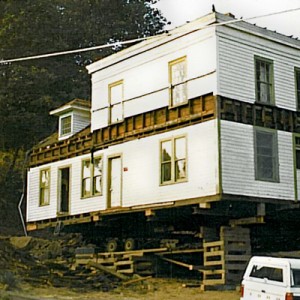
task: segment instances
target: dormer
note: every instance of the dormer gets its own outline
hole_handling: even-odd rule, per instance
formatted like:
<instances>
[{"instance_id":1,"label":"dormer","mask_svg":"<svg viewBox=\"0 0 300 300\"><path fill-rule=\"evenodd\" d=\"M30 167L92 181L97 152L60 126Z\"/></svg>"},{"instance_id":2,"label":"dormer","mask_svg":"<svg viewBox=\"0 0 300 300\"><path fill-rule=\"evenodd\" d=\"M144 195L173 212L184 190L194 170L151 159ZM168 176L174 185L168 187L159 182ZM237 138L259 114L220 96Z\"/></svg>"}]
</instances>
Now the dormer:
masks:
<instances>
[{"instance_id":1,"label":"dormer","mask_svg":"<svg viewBox=\"0 0 300 300\"><path fill-rule=\"evenodd\" d=\"M89 101L84 100L80 99L74 99L66 104L54 110L50 111L50 115L59 116L58 136L59 140L63 140L68 138L80 131L89 125L91 121L91 115L90 110L91 106Z\"/></svg>"}]
</instances>

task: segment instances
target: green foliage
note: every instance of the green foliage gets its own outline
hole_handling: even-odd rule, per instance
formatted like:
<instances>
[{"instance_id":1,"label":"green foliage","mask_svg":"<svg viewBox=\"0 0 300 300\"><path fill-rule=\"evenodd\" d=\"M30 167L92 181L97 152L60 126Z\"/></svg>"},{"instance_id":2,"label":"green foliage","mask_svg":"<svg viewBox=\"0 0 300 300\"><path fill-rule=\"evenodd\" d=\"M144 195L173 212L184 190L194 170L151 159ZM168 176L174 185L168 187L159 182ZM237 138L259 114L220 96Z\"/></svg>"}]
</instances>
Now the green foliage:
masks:
<instances>
[{"instance_id":1,"label":"green foliage","mask_svg":"<svg viewBox=\"0 0 300 300\"><path fill-rule=\"evenodd\" d=\"M119 41L152 35L162 32L164 26L166 22L158 10L151 6L156 0L42 0L0 0L0 61L12 58L16 58L89 47ZM82 54L70 55L6 64L0 64L0 151L18 156L20 149L26 151L39 141L54 131L56 127L57 120L49 115L49 111L75 98L89 99L90 95L90 79L85 68L87 64L113 53L116 49L106 48L101 50L86 52ZM16 168L16 156L11 161L8 173L2 171L0 163L0 171L4 185L0 186L0 204L4 197L6 202L11 202L10 190L20 190L20 177L21 171Z\"/></svg>"}]
</instances>

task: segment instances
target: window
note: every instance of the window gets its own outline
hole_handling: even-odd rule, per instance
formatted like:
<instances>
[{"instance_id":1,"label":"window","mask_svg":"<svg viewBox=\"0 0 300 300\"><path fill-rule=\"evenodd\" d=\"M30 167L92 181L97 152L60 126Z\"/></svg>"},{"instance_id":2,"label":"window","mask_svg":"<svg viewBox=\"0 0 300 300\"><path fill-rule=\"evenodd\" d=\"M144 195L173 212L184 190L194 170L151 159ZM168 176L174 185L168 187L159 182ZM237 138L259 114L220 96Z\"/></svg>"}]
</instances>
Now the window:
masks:
<instances>
[{"instance_id":1,"label":"window","mask_svg":"<svg viewBox=\"0 0 300 300\"><path fill-rule=\"evenodd\" d=\"M258 58L255 59L256 79L256 99L257 101L262 103L273 104L274 102L274 94L273 73L273 62L269 60Z\"/></svg>"},{"instance_id":2,"label":"window","mask_svg":"<svg viewBox=\"0 0 300 300\"><path fill-rule=\"evenodd\" d=\"M300 137L298 136L296 137L295 138L295 148L296 162L296 166L297 170L300 170Z\"/></svg>"},{"instance_id":3,"label":"window","mask_svg":"<svg viewBox=\"0 0 300 300\"><path fill-rule=\"evenodd\" d=\"M42 206L50 204L50 169L40 170L40 206Z\"/></svg>"},{"instance_id":4,"label":"window","mask_svg":"<svg viewBox=\"0 0 300 300\"><path fill-rule=\"evenodd\" d=\"M265 279L270 280L278 282L283 282L283 270L282 268L270 267L266 266L254 265L249 276L254 278Z\"/></svg>"},{"instance_id":5,"label":"window","mask_svg":"<svg viewBox=\"0 0 300 300\"><path fill-rule=\"evenodd\" d=\"M119 81L109 85L109 122L111 123L115 123L123 120L123 81Z\"/></svg>"},{"instance_id":6,"label":"window","mask_svg":"<svg viewBox=\"0 0 300 300\"><path fill-rule=\"evenodd\" d=\"M171 87L170 90L170 100L171 106L174 106L182 104L187 102L187 89L186 76L187 78L186 72L187 74L186 67L186 58L184 57L173 61L169 63L169 79Z\"/></svg>"},{"instance_id":7,"label":"window","mask_svg":"<svg viewBox=\"0 0 300 300\"><path fill-rule=\"evenodd\" d=\"M67 135L71 133L72 127L71 129L72 125L71 123L72 117L70 116L65 117L61 118L61 126L60 135L62 136Z\"/></svg>"},{"instance_id":8,"label":"window","mask_svg":"<svg viewBox=\"0 0 300 300\"><path fill-rule=\"evenodd\" d=\"M255 150L256 170L255 168L256 174L256 180L271 181L279 182L278 151L277 136L276 132L271 131L259 130L255 130Z\"/></svg>"},{"instance_id":9,"label":"window","mask_svg":"<svg viewBox=\"0 0 300 300\"><path fill-rule=\"evenodd\" d=\"M84 160L82 164L82 197L87 197L95 195L99 195L102 194L102 157L98 157L93 159L93 161L89 160Z\"/></svg>"},{"instance_id":10,"label":"window","mask_svg":"<svg viewBox=\"0 0 300 300\"><path fill-rule=\"evenodd\" d=\"M296 92L296 96L297 106L297 110L300 110L300 69L295 69L295 76Z\"/></svg>"},{"instance_id":11,"label":"window","mask_svg":"<svg viewBox=\"0 0 300 300\"><path fill-rule=\"evenodd\" d=\"M177 137L179 138L174 138L167 140L161 142L161 184L171 183L178 182L186 180L186 137Z\"/></svg>"}]
</instances>

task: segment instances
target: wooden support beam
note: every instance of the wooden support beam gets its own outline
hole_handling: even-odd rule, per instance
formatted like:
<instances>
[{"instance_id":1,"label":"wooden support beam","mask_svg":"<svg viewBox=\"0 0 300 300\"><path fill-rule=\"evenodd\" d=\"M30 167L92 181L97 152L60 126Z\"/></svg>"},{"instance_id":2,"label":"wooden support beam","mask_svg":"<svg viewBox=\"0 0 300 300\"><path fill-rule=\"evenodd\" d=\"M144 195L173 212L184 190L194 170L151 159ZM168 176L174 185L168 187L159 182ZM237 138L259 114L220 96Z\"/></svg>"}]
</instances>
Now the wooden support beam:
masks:
<instances>
[{"instance_id":1,"label":"wooden support beam","mask_svg":"<svg viewBox=\"0 0 300 300\"><path fill-rule=\"evenodd\" d=\"M263 224L265 223L264 216L258 216L254 217L245 218L230 220L229 222L230 226L248 225L255 224Z\"/></svg>"},{"instance_id":2,"label":"wooden support beam","mask_svg":"<svg viewBox=\"0 0 300 300\"><path fill-rule=\"evenodd\" d=\"M87 264L88 267L92 267L102 271L115 277L123 281L129 280L131 278L129 277L111 269L102 265L98 263L92 262L92 261Z\"/></svg>"}]
</instances>

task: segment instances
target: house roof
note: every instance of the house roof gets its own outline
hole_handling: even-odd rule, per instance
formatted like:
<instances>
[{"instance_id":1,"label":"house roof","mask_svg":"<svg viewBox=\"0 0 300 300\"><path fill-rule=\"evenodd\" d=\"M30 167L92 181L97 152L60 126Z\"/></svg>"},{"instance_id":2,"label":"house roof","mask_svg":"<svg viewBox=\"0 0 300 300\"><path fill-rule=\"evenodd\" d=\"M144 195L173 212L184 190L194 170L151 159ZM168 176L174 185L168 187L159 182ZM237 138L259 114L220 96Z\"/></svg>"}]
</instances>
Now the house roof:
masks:
<instances>
[{"instance_id":1,"label":"house roof","mask_svg":"<svg viewBox=\"0 0 300 300\"><path fill-rule=\"evenodd\" d=\"M90 111L91 106L91 102L90 101L76 98L71 101L51 111L50 110L50 115L56 115L58 116L67 112L73 110Z\"/></svg>"},{"instance_id":2,"label":"house roof","mask_svg":"<svg viewBox=\"0 0 300 300\"><path fill-rule=\"evenodd\" d=\"M247 22L242 19L236 19L233 14L229 13L224 14L216 12L208 14L169 31L169 32L152 37L144 41L138 43L123 50L102 59L91 64L86 67L90 74L137 55L155 48L159 46L172 41L176 39L203 29L216 27L221 25L230 27L262 37L300 50L300 42L297 38L293 38L255 25L251 23Z\"/></svg>"}]
</instances>

